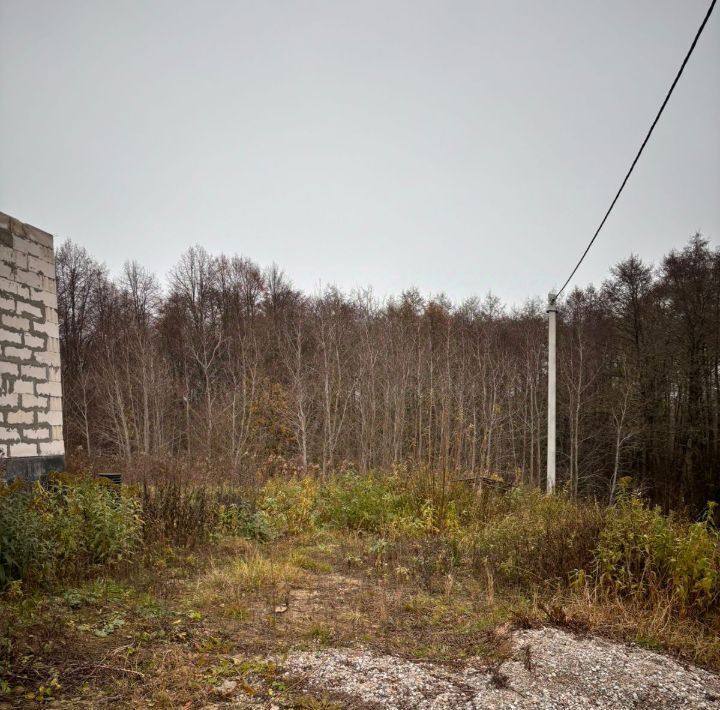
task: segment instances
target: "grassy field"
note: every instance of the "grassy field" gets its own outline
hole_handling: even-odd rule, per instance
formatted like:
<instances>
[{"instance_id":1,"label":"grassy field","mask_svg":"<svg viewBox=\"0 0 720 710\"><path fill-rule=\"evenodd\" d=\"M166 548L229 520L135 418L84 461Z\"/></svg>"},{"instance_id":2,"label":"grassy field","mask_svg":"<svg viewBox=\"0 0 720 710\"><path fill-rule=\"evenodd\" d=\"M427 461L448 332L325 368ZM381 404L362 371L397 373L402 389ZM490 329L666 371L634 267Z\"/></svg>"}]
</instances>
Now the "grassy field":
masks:
<instances>
[{"instance_id":1,"label":"grassy field","mask_svg":"<svg viewBox=\"0 0 720 710\"><path fill-rule=\"evenodd\" d=\"M358 645L408 658L456 663L479 655L491 669L509 655L508 629L550 624L629 641L720 670L720 544L710 517L694 522L668 517L647 507L626 485L619 502L610 508L526 489L473 491L464 485L438 487L432 476L419 472L398 471L382 475L339 474L324 481L313 478L272 479L253 497L235 489L163 483L117 491L89 480L60 477L48 488L5 490L1 498L0 706L70 699L93 706L193 707L222 700L230 688L251 700L270 699L280 707L343 708L342 698L308 694L302 678L289 678L280 672L283 654L292 649Z\"/></svg>"}]
</instances>

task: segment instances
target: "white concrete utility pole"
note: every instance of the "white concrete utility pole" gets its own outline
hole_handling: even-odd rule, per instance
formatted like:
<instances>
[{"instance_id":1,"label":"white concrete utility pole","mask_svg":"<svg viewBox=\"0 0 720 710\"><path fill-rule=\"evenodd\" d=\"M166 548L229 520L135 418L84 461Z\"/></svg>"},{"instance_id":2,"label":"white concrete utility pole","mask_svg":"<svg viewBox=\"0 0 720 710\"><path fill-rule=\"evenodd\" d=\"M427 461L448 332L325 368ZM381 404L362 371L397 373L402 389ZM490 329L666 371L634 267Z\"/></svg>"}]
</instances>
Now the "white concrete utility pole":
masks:
<instances>
[{"instance_id":1,"label":"white concrete utility pole","mask_svg":"<svg viewBox=\"0 0 720 710\"><path fill-rule=\"evenodd\" d=\"M557 295L551 291L548 296L548 305L547 309L548 317L548 411L547 434L547 466L546 470L547 490L547 495L554 494L556 483L556 316L557 312L556 301Z\"/></svg>"}]
</instances>

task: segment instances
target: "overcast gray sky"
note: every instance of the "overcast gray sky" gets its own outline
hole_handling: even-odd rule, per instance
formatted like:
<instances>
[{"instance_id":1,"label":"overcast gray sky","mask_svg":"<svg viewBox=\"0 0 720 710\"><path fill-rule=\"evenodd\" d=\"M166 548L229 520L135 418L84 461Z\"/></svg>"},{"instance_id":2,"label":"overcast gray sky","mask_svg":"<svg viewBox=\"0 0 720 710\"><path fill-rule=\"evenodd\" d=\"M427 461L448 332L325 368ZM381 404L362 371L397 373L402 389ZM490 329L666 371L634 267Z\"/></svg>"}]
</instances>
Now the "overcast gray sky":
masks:
<instances>
[{"instance_id":1,"label":"overcast gray sky","mask_svg":"<svg viewBox=\"0 0 720 710\"><path fill-rule=\"evenodd\" d=\"M332 283L346 289L371 285L380 297L414 285L424 293L443 291L455 300L490 290L513 303L561 285L594 231L655 114L707 8L710 0L384 1L200 1L0 0L0 209L62 237L70 237L117 271L126 259L136 259L164 277L182 251L195 242L214 252L239 253L266 265L274 261L305 291ZM576 277L576 283L600 282L612 264L634 251L653 261L700 229L716 244L720 230L720 12L715 13L617 209Z\"/></svg>"}]
</instances>

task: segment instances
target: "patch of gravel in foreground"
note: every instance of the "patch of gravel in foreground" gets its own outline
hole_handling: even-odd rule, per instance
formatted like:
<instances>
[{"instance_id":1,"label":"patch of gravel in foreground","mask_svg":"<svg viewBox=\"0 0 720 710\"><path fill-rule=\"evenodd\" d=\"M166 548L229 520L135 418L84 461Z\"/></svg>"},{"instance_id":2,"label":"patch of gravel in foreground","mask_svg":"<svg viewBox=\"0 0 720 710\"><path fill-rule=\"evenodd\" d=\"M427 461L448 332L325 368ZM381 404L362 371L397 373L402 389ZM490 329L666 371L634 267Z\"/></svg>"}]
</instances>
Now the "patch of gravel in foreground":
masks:
<instances>
[{"instance_id":1,"label":"patch of gravel in foreground","mask_svg":"<svg viewBox=\"0 0 720 710\"><path fill-rule=\"evenodd\" d=\"M493 673L471 661L462 669L450 669L438 663L410 661L387 655L376 655L363 650L341 649L291 653L282 664L288 676L303 675L309 689L338 693L381 708L447 710L458 708L489 710L539 708L556 709L595 708L652 708L672 710L720 708L720 678L713 673L694 667L686 667L666 656L592 637L577 637L554 628L513 632L514 657L506 661Z\"/></svg>"}]
</instances>

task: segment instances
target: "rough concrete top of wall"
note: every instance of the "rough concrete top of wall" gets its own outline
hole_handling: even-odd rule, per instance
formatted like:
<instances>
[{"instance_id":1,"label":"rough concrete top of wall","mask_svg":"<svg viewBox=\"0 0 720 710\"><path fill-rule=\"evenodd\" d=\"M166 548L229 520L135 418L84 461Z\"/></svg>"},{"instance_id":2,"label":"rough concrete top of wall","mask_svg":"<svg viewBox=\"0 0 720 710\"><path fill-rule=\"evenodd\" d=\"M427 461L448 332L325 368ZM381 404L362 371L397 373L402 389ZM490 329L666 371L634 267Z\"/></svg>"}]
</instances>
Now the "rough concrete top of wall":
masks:
<instances>
[{"instance_id":1,"label":"rough concrete top of wall","mask_svg":"<svg viewBox=\"0 0 720 710\"><path fill-rule=\"evenodd\" d=\"M62 396L56 288L56 275L52 235L0 212L0 478L37 478L52 470L61 470L63 466Z\"/></svg>"},{"instance_id":2,"label":"rough concrete top of wall","mask_svg":"<svg viewBox=\"0 0 720 710\"><path fill-rule=\"evenodd\" d=\"M52 250L53 246L53 236L50 234L31 225L22 222L0 211L0 245L12 247L13 245L11 240L12 236L20 237L29 241L45 250ZM41 252L33 255L45 257L49 256L46 251L35 250ZM15 249L19 248L16 242ZM28 250L30 254L34 252Z\"/></svg>"}]
</instances>

